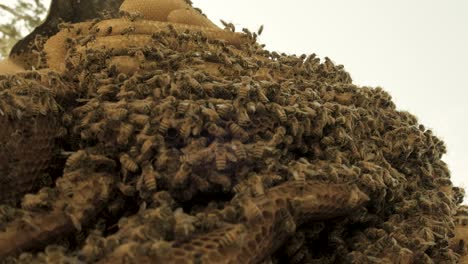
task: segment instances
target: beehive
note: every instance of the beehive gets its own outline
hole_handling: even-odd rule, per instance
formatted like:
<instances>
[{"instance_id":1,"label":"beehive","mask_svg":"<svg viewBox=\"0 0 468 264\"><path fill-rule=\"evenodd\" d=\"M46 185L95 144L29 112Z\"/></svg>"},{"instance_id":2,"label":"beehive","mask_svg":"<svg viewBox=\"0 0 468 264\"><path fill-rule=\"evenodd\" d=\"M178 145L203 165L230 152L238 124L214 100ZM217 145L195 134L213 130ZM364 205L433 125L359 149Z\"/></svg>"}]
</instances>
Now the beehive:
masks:
<instances>
[{"instance_id":1,"label":"beehive","mask_svg":"<svg viewBox=\"0 0 468 264\"><path fill-rule=\"evenodd\" d=\"M454 215L463 198L463 191L452 185L446 165L441 159L446 146L409 113L397 110L389 94L382 89L356 86L342 66L336 65L328 58L322 61L315 54L298 56L269 52L256 42L256 35L248 31L238 33L213 27L198 11L190 9L185 1L144 1L148 6L142 10L137 6L143 2L127 1L123 6L126 11L143 11L143 16L125 13L123 17L75 25L73 30L60 32L45 45L48 67L61 71L64 82L76 87L77 102L65 112L70 121L70 136L79 142L70 145L72 154L64 167L64 176L56 181L56 191L70 205L68 210L56 198L38 193L35 197L49 206L38 210L44 219L62 210L72 214L74 221L68 220L66 228L58 227L49 233L45 224L38 225L38 245L25 243L27 234L18 228L21 218L5 224L7 232L0 232L0 241L13 240L8 245L0 244L0 257L25 251L17 260L23 262L78 261L108 263L122 262L207 263L369 263L456 263L460 256L448 245L455 233ZM50 245L48 241L66 238L70 233L76 233L76 239L67 239L58 246ZM193 14L192 19L181 18L180 14ZM44 249L43 253L33 254L26 251ZM23 238L15 240L15 231ZM74 195L86 195L82 200Z\"/></svg>"}]
</instances>

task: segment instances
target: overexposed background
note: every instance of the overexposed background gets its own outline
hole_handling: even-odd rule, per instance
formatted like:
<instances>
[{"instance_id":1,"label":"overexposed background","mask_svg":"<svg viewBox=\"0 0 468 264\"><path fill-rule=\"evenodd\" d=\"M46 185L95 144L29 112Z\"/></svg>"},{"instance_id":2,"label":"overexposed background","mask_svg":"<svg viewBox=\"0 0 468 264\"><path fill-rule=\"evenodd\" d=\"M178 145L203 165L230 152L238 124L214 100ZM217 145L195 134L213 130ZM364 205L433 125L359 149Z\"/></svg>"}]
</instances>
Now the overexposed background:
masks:
<instances>
[{"instance_id":1,"label":"overexposed background","mask_svg":"<svg viewBox=\"0 0 468 264\"><path fill-rule=\"evenodd\" d=\"M266 27L259 41L266 44L267 49L299 55L315 53L322 58L328 55L335 63L345 65L346 70L350 72L355 84L365 86L381 86L390 93L399 109L408 111L416 115L423 124L446 142L449 153L443 157L449 165L454 183L463 187L468 187L468 141L464 139L468 132L468 0L449 0L445 1L427 0L380 0L289 0L193 0L195 6L200 8L215 22L219 24L219 18L231 22L240 30L245 27L255 32L262 24ZM15 0L2 0L3 3L13 6Z\"/></svg>"}]
</instances>

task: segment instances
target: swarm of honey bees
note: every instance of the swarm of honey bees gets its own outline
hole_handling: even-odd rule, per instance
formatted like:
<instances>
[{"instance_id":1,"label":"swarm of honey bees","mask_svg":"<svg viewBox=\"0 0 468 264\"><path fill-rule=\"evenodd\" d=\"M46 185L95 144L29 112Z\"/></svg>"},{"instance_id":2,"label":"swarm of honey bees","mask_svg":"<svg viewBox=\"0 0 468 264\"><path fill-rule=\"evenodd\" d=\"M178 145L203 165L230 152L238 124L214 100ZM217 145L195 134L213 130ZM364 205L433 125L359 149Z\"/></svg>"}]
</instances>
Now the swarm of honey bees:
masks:
<instances>
[{"instance_id":1,"label":"swarm of honey bees","mask_svg":"<svg viewBox=\"0 0 468 264\"><path fill-rule=\"evenodd\" d=\"M464 191L452 185L449 170L441 158L446 151L444 143L408 112L397 111L390 95L381 88L356 87L342 65L336 65L328 58L322 60L314 54L297 56L268 51L256 41L263 28L254 33L244 28L240 34L232 24L224 23L226 29L219 29L188 2L171 0L137 1L126 0L119 17L65 25L57 35L39 42L35 70L0 77L0 199L0 259L5 263L399 263L457 263L467 252L467 208L460 207Z\"/></svg>"}]
</instances>

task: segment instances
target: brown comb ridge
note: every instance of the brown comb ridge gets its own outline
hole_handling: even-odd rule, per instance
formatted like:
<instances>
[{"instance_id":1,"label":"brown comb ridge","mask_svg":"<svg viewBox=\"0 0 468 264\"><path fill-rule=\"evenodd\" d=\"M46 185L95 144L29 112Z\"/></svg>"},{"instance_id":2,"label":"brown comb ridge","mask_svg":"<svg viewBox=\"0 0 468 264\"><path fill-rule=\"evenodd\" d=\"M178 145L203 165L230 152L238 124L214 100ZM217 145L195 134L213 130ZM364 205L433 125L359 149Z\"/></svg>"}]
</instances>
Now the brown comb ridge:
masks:
<instances>
[{"instance_id":1,"label":"brown comb ridge","mask_svg":"<svg viewBox=\"0 0 468 264\"><path fill-rule=\"evenodd\" d=\"M132 21L126 18L113 19L105 20L93 26L88 23L75 24L72 30L67 29L61 31L46 42L44 49L47 55L48 67L61 71L65 71L64 59L70 47L66 45L66 39L82 37L90 39L89 45L95 45L93 39L97 38L97 43L104 43L98 46L109 48L124 48L130 46L143 46L152 41L151 35L167 29L170 27L179 32L191 31L204 33L207 38L226 41L228 43L237 46L241 45L243 41L243 35L218 28L217 26L202 14L182 0L169 0L147 1L130 0L123 3L120 10L131 14L138 13L142 15L144 19L139 19ZM107 30L111 28L111 33Z\"/></svg>"}]
</instances>

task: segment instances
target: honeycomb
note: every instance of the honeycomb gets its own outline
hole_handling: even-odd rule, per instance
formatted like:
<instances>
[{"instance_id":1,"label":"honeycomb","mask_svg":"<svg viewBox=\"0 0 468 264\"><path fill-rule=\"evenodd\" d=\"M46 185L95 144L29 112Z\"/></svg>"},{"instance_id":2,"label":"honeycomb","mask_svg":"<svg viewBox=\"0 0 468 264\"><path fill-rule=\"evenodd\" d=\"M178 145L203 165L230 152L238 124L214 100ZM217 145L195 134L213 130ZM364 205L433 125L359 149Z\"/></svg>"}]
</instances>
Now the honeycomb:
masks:
<instances>
[{"instance_id":1,"label":"honeycomb","mask_svg":"<svg viewBox=\"0 0 468 264\"><path fill-rule=\"evenodd\" d=\"M40 186L38 183L46 172L51 163L55 146L54 140L57 130L54 124L55 120L49 117L27 118L23 120L10 120L6 117L0 117L0 122L2 125L0 129L0 144L2 147L0 151L0 174L2 178L0 186L0 200L4 203L14 203L26 193Z\"/></svg>"},{"instance_id":2,"label":"honeycomb","mask_svg":"<svg viewBox=\"0 0 468 264\"><path fill-rule=\"evenodd\" d=\"M0 174L0 200L6 204L16 204L25 193L39 188L47 174L48 169L52 162L57 148L55 139L57 138L59 130L59 107L50 89L42 88L40 83L33 80L21 77L0 76L1 87L0 92Z\"/></svg>"}]
</instances>

